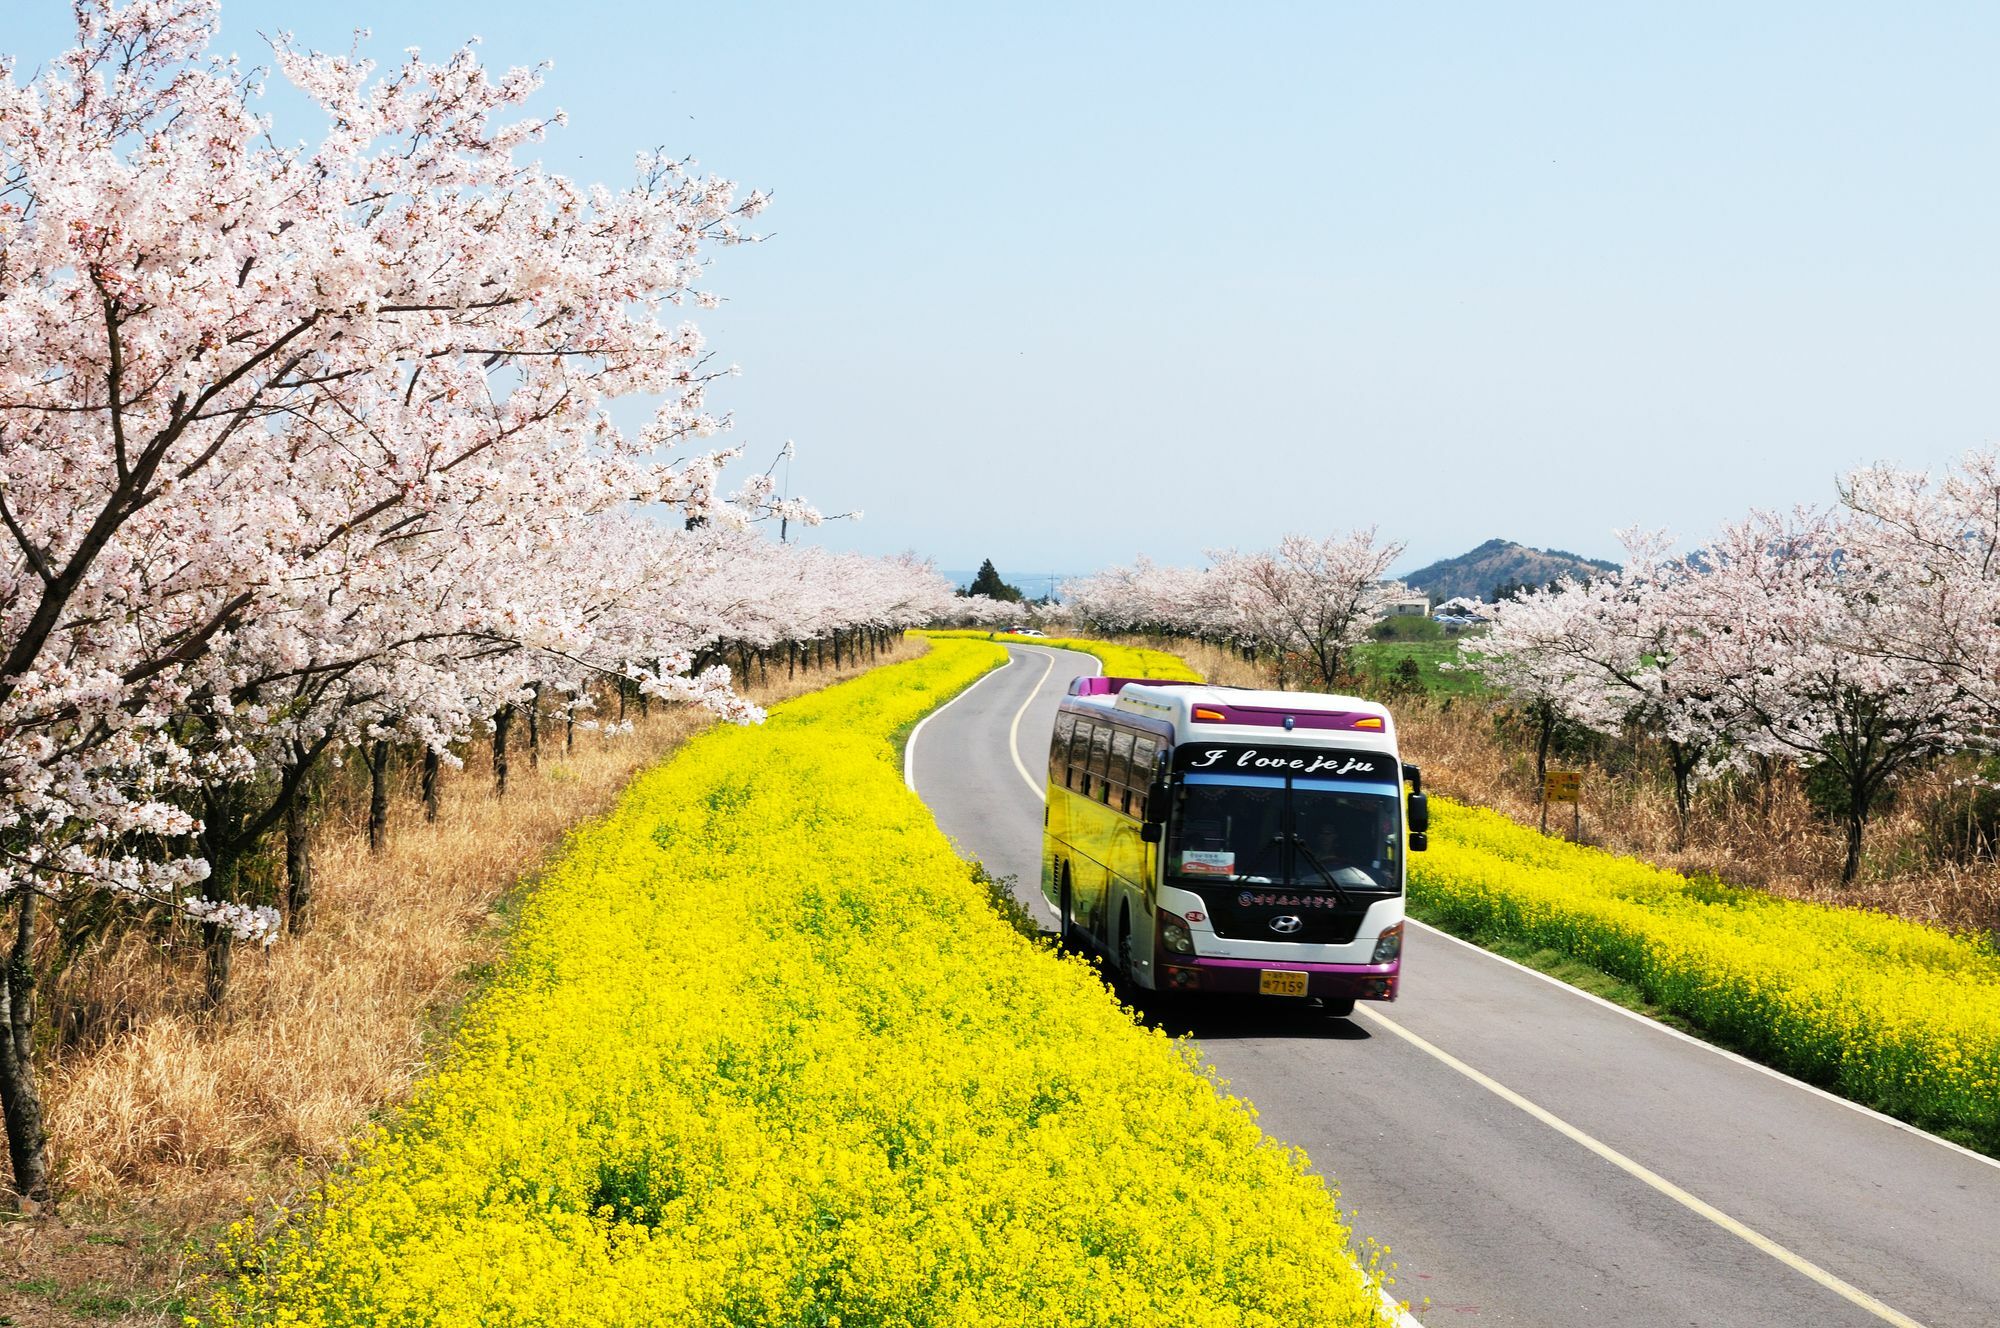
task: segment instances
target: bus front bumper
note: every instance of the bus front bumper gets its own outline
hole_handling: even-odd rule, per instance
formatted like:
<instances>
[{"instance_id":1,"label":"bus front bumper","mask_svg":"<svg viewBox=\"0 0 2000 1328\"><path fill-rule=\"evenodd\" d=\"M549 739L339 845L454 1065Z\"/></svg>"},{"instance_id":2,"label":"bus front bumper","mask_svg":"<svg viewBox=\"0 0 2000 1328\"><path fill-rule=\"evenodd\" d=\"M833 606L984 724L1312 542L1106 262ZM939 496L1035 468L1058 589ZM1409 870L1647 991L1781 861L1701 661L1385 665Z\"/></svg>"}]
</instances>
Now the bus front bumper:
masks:
<instances>
[{"instance_id":1,"label":"bus front bumper","mask_svg":"<svg viewBox=\"0 0 2000 1328\"><path fill-rule=\"evenodd\" d=\"M1156 986L1159 990L1255 995L1271 990L1265 974L1305 974L1307 998L1390 1001L1396 999L1401 961L1378 965L1249 960L1163 954L1158 962ZM1281 978L1276 985L1289 985Z\"/></svg>"}]
</instances>

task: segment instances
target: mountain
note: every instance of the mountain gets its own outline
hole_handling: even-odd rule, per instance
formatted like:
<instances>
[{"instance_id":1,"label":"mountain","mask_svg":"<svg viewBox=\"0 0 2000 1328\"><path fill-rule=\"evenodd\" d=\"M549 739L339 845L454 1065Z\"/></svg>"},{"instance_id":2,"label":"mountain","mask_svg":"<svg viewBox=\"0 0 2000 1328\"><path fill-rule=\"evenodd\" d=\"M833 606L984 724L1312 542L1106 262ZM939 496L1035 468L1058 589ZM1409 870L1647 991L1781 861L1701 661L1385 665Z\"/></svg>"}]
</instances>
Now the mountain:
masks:
<instances>
[{"instance_id":1,"label":"mountain","mask_svg":"<svg viewBox=\"0 0 2000 1328\"><path fill-rule=\"evenodd\" d=\"M1534 549L1508 540L1491 539L1462 555L1436 562L1400 577L1406 583L1429 594L1434 603L1461 595L1491 600L1495 588L1515 584L1542 585L1566 573L1583 580L1601 572L1618 571L1618 564L1557 550Z\"/></svg>"}]
</instances>

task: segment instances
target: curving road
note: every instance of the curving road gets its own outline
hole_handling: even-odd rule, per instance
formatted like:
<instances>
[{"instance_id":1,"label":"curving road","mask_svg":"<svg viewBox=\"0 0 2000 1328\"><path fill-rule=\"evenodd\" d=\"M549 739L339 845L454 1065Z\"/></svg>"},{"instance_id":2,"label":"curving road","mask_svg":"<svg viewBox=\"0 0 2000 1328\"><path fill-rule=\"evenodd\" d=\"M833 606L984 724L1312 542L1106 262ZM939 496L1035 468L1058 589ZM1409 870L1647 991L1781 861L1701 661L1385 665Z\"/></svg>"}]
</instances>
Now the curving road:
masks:
<instances>
[{"instance_id":1,"label":"curving road","mask_svg":"<svg viewBox=\"0 0 2000 1328\"><path fill-rule=\"evenodd\" d=\"M1351 1020L1243 1010L1196 1016L1191 1030L1235 1091L1255 1103L1268 1133L1302 1147L1338 1180L1358 1236L1392 1248L1399 1294L1431 1328L1454 1323L1570 1328L1811 1325L1832 1328L2000 1328L2000 1165L1693 1040L1414 923L1406 945L1402 1000L1361 1006ZM962 851L1017 881L1017 893L1052 925L1038 890L1042 773L1053 713L1072 676L1098 671L1088 655L1010 646L1011 660L924 723L909 745L905 773Z\"/></svg>"}]
</instances>

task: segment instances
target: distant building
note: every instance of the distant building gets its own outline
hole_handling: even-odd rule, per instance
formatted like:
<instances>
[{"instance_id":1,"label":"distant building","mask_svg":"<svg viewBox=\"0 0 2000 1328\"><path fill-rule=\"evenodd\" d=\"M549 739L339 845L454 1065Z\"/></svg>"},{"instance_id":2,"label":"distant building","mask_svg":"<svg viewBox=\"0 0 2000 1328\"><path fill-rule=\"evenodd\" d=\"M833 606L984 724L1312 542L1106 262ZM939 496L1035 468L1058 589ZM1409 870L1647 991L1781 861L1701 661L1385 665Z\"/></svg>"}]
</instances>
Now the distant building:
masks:
<instances>
[{"instance_id":1,"label":"distant building","mask_svg":"<svg viewBox=\"0 0 2000 1328\"><path fill-rule=\"evenodd\" d=\"M1426 595L1409 595L1390 601L1384 608L1384 617L1424 617L1429 615L1431 608L1430 598Z\"/></svg>"}]
</instances>

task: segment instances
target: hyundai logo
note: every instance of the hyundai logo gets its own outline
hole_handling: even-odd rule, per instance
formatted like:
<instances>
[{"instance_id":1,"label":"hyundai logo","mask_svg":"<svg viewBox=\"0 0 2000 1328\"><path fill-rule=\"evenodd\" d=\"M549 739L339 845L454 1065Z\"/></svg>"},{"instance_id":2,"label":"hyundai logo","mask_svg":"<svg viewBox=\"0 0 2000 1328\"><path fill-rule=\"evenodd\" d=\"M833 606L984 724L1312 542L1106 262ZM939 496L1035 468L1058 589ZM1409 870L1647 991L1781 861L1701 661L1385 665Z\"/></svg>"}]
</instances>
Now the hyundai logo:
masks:
<instances>
[{"instance_id":1,"label":"hyundai logo","mask_svg":"<svg viewBox=\"0 0 2000 1328\"><path fill-rule=\"evenodd\" d=\"M1290 934L1298 932L1303 926L1302 919L1296 915L1282 915L1272 919L1269 924L1272 931L1281 934Z\"/></svg>"}]
</instances>

